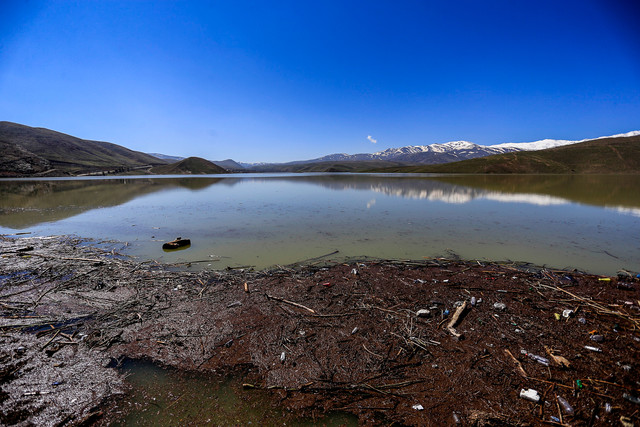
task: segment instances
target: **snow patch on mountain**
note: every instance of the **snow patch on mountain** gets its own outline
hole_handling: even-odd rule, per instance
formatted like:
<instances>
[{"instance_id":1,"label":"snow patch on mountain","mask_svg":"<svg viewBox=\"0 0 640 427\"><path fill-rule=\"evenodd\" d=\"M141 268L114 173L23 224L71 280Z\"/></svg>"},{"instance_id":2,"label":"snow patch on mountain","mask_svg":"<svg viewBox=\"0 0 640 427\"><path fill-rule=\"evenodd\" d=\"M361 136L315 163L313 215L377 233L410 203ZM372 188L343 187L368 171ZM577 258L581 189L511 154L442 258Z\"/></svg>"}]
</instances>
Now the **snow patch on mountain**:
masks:
<instances>
[{"instance_id":1,"label":"snow patch on mountain","mask_svg":"<svg viewBox=\"0 0 640 427\"><path fill-rule=\"evenodd\" d=\"M640 131L633 131L625 133L608 136L604 136L596 138L591 138L573 141L567 140L562 140L546 139L532 142L520 143L506 143L493 145L490 147L497 148L514 149L520 151L533 151L546 149L575 144L592 140L604 139L609 138L630 137L640 135Z\"/></svg>"}]
</instances>

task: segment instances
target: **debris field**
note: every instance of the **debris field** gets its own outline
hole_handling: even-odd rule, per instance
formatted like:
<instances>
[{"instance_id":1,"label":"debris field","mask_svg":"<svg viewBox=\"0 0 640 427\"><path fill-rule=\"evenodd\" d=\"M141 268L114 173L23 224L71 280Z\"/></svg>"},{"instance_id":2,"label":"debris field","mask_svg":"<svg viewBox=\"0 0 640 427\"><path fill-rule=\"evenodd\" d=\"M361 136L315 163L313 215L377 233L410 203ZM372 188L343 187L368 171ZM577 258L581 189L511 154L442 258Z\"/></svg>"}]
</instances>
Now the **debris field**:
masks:
<instances>
[{"instance_id":1,"label":"debris field","mask_svg":"<svg viewBox=\"0 0 640 427\"><path fill-rule=\"evenodd\" d=\"M159 365L192 372L234 372L241 376L245 389L269 389L275 404L312 419L332 411L352 412L364 425L572 425L640 425L640 283L633 273L621 272L616 278L554 270L524 264L436 259L413 261L360 259L334 261L325 257L259 271L248 269L197 271L130 259L101 244L66 236L42 238L0 238L0 425L51 425L110 424L121 411L128 387L120 371L112 366L125 358L150 360Z\"/></svg>"}]
</instances>

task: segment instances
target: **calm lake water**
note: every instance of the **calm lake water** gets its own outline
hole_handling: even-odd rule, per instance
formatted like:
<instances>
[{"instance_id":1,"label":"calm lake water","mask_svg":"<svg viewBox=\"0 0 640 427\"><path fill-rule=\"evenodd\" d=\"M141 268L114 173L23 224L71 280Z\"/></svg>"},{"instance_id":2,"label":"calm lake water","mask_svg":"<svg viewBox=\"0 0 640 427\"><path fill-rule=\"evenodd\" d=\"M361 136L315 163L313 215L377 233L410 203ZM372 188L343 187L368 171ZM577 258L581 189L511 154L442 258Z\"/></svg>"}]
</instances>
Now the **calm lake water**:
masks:
<instances>
[{"instance_id":1,"label":"calm lake water","mask_svg":"<svg viewBox=\"0 0 640 427\"><path fill-rule=\"evenodd\" d=\"M34 235L72 234L99 239L127 242L128 246L114 245L117 249L145 260L154 259L163 262L195 262L193 268L221 269L227 266L254 266L258 268L292 263L338 251L332 258L360 256L407 259L457 255L464 259L524 261L556 268L576 268L594 273L613 274L619 269L640 270L640 176L451 176L328 174L263 174L184 177L136 177L99 179L0 180L0 234L30 233ZM168 253L161 249L162 243L178 236L192 240L190 249Z\"/></svg>"}]
</instances>

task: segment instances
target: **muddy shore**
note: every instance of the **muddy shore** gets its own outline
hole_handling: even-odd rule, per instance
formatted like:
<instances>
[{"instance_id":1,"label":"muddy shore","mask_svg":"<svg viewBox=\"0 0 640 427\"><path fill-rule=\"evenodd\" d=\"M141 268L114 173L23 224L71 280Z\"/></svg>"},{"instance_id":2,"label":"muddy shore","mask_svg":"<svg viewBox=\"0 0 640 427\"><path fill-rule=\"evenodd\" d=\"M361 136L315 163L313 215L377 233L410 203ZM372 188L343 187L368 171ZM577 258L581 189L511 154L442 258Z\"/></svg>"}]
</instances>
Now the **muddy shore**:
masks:
<instances>
[{"instance_id":1,"label":"muddy shore","mask_svg":"<svg viewBox=\"0 0 640 427\"><path fill-rule=\"evenodd\" d=\"M185 271L169 265L141 262L119 255L107 245L69 237L19 238L0 237L0 425L70 425L109 424L125 410L120 404L129 387L115 366L125 358L142 359L183 370L242 374L247 389L270 389L274 403L304 416L317 417L334 409L355 414L363 425L447 425L640 425L640 284L634 273L611 278L523 265L440 259L413 261L354 260L335 262L326 257L301 264L264 270ZM522 389L537 391L539 403L519 397ZM566 400L572 410L561 407Z\"/></svg>"}]
</instances>

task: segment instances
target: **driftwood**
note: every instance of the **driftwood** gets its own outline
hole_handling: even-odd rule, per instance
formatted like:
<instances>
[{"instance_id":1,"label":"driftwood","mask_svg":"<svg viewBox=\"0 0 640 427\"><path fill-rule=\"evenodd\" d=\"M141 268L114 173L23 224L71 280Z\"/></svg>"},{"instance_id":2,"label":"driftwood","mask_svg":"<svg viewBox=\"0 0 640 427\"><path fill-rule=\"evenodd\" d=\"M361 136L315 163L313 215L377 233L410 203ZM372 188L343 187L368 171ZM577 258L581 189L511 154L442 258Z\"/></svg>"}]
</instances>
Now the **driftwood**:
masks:
<instances>
[{"instance_id":1,"label":"driftwood","mask_svg":"<svg viewBox=\"0 0 640 427\"><path fill-rule=\"evenodd\" d=\"M545 345L545 349L553 361L559 366L566 367L564 368L569 368L570 366L570 362L565 358L564 357L555 355L552 349Z\"/></svg>"},{"instance_id":2,"label":"driftwood","mask_svg":"<svg viewBox=\"0 0 640 427\"><path fill-rule=\"evenodd\" d=\"M269 299L275 300L281 302L300 308L304 309L312 313L312 314L316 314L316 311L310 308L298 303L290 301L277 297L266 294L264 295Z\"/></svg>"},{"instance_id":3,"label":"driftwood","mask_svg":"<svg viewBox=\"0 0 640 427\"><path fill-rule=\"evenodd\" d=\"M516 366L518 371L524 378L528 378L528 375L522 366L522 365L512 354L508 349L504 349L505 353L509 356Z\"/></svg>"},{"instance_id":4,"label":"driftwood","mask_svg":"<svg viewBox=\"0 0 640 427\"><path fill-rule=\"evenodd\" d=\"M447 326L448 331L458 339L458 340L463 339L463 334L459 333L455 330L455 327L459 321L460 317L467 308L467 301L464 301L462 305L457 308L448 325Z\"/></svg>"}]
</instances>

